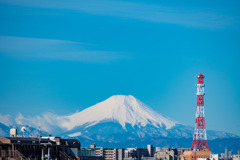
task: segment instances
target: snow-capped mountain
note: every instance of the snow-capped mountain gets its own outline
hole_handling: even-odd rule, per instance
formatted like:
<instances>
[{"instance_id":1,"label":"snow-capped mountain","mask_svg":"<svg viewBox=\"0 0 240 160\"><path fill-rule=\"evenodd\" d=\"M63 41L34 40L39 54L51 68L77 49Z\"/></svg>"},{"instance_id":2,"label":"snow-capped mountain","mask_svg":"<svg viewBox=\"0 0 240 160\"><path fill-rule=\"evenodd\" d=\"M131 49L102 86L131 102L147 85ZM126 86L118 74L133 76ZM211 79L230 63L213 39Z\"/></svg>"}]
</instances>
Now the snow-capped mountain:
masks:
<instances>
[{"instance_id":1,"label":"snow-capped mountain","mask_svg":"<svg viewBox=\"0 0 240 160\"><path fill-rule=\"evenodd\" d=\"M14 120L14 124L6 126L2 125L2 133L7 134L7 127L16 126L31 126L35 128L41 127L41 131L46 131L52 135L61 136L64 138L76 138L80 140L83 146L87 146L91 143L95 143L101 146L108 146L105 144L111 144L111 146L134 147L138 147L139 141L146 143L150 140L154 143L158 144L160 142L165 141L166 143L173 144L176 146L184 147L185 141L191 142L194 128L189 126L186 126L167 117L153 110L139 100L132 96L115 95L101 102L82 111L66 116L61 116L51 113L45 113L35 117L26 117L19 113ZM222 138L239 138L239 136L230 133L207 130L208 140ZM34 133L32 128L30 134L36 133L37 129ZM12 118L8 116L8 120ZM131 144L131 146L127 145Z\"/></svg>"},{"instance_id":2,"label":"snow-capped mountain","mask_svg":"<svg viewBox=\"0 0 240 160\"><path fill-rule=\"evenodd\" d=\"M64 116L57 118L61 121L60 126L68 130L60 136L82 138L92 142L98 141L116 143L125 142L123 141L132 140L143 139L155 137L180 138L192 138L194 128L187 126L181 124L161 114L154 111L149 107L131 95L127 96L122 95L118 95L110 97L106 100L84 110L73 114L68 116ZM232 137L236 137L235 135L223 132L209 131L208 136L209 139Z\"/></svg>"},{"instance_id":3,"label":"snow-capped mountain","mask_svg":"<svg viewBox=\"0 0 240 160\"><path fill-rule=\"evenodd\" d=\"M85 125L85 128L96 125L96 124L104 122L116 122L121 125L123 129L126 129L126 124L133 126L144 127L148 125L155 126L153 127L159 128L166 127L167 130L179 123L158 113L154 111L149 107L131 95L127 96L121 95L117 95L111 97L106 100L86 109L82 111L69 116L61 117L66 120L64 120L61 125L71 131L74 127Z\"/></svg>"}]
</instances>

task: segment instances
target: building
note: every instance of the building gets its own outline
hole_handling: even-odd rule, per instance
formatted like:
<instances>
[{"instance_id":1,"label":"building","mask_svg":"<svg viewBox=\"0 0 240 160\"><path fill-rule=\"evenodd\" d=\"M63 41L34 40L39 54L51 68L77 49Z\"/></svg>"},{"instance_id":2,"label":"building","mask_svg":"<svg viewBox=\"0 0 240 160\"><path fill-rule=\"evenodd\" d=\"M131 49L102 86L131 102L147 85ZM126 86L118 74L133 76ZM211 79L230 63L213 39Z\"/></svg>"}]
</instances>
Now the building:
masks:
<instances>
[{"instance_id":1,"label":"building","mask_svg":"<svg viewBox=\"0 0 240 160\"><path fill-rule=\"evenodd\" d=\"M54 159L52 158L62 159L66 158L67 159L72 159L77 157L78 155L78 150L80 149L81 145L79 141L74 139L62 139L59 137L0 137L0 157L8 159L10 158L17 159L39 159L43 158Z\"/></svg>"},{"instance_id":2,"label":"building","mask_svg":"<svg viewBox=\"0 0 240 160\"><path fill-rule=\"evenodd\" d=\"M96 148L96 145L95 144L91 144L90 147L91 148Z\"/></svg>"},{"instance_id":3,"label":"building","mask_svg":"<svg viewBox=\"0 0 240 160\"><path fill-rule=\"evenodd\" d=\"M141 160L156 160L155 157L141 157Z\"/></svg>"},{"instance_id":4,"label":"building","mask_svg":"<svg viewBox=\"0 0 240 160\"><path fill-rule=\"evenodd\" d=\"M123 160L124 156L124 149L118 148L98 148L94 145L89 146L92 148L81 148L81 145L79 141L74 139L62 139L59 137L25 137L13 136L11 137L0 137L0 159L20 159L24 160L31 159L65 159L72 160L76 159L81 160Z\"/></svg>"},{"instance_id":5,"label":"building","mask_svg":"<svg viewBox=\"0 0 240 160\"><path fill-rule=\"evenodd\" d=\"M79 159L82 160L103 160L103 157L101 156L96 156L96 152L95 148L81 148L78 153Z\"/></svg>"},{"instance_id":6,"label":"building","mask_svg":"<svg viewBox=\"0 0 240 160\"><path fill-rule=\"evenodd\" d=\"M211 154L209 159L212 160L219 160L219 154Z\"/></svg>"},{"instance_id":7,"label":"building","mask_svg":"<svg viewBox=\"0 0 240 160\"><path fill-rule=\"evenodd\" d=\"M124 158L124 149L120 148L110 148L96 147L91 145L90 147L95 147L90 149L96 150L95 151L96 158L97 157L103 157L103 159L108 160L123 160Z\"/></svg>"},{"instance_id":8,"label":"building","mask_svg":"<svg viewBox=\"0 0 240 160\"><path fill-rule=\"evenodd\" d=\"M213 153L207 149L202 149L200 150L195 151L191 150L189 151L185 151L183 155L180 155L181 159L184 160L194 160L195 158L199 160L204 159L210 158L210 155Z\"/></svg>"},{"instance_id":9,"label":"building","mask_svg":"<svg viewBox=\"0 0 240 160\"><path fill-rule=\"evenodd\" d=\"M149 158L150 157L154 157L154 152L155 154L154 150L154 147L151 145L147 145L148 153Z\"/></svg>"},{"instance_id":10,"label":"building","mask_svg":"<svg viewBox=\"0 0 240 160\"><path fill-rule=\"evenodd\" d=\"M228 154L228 158L231 159L233 158L233 151L229 151Z\"/></svg>"},{"instance_id":11,"label":"building","mask_svg":"<svg viewBox=\"0 0 240 160\"><path fill-rule=\"evenodd\" d=\"M144 148L127 148L125 151L124 155L124 159L127 160L129 160L134 159L139 160L143 157L149 157L149 154L148 149Z\"/></svg>"},{"instance_id":12,"label":"building","mask_svg":"<svg viewBox=\"0 0 240 160\"><path fill-rule=\"evenodd\" d=\"M178 154L178 153L177 149L173 148L172 149L168 148L159 148L161 149L157 149L159 150L155 152L154 156L156 159L167 160L177 160Z\"/></svg>"},{"instance_id":13,"label":"building","mask_svg":"<svg viewBox=\"0 0 240 160\"><path fill-rule=\"evenodd\" d=\"M178 148L177 151L178 152L177 155L177 159L180 160L181 159L180 155L184 155L182 154L186 151L190 151L190 148Z\"/></svg>"},{"instance_id":14,"label":"building","mask_svg":"<svg viewBox=\"0 0 240 160\"><path fill-rule=\"evenodd\" d=\"M219 159L220 159L224 160L225 158L225 154L224 153L220 153L220 155Z\"/></svg>"},{"instance_id":15,"label":"building","mask_svg":"<svg viewBox=\"0 0 240 160\"><path fill-rule=\"evenodd\" d=\"M240 160L240 155L239 154L237 155L233 155L233 160Z\"/></svg>"},{"instance_id":16,"label":"building","mask_svg":"<svg viewBox=\"0 0 240 160\"><path fill-rule=\"evenodd\" d=\"M228 158L228 151L226 146L225 151L225 160L229 159Z\"/></svg>"},{"instance_id":17,"label":"building","mask_svg":"<svg viewBox=\"0 0 240 160\"><path fill-rule=\"evenodd\" d=\"M85 157L91 157L96 156L95 149L89 148L81 148L79 151L78 156Z\"/></svg>"}]
</instances>

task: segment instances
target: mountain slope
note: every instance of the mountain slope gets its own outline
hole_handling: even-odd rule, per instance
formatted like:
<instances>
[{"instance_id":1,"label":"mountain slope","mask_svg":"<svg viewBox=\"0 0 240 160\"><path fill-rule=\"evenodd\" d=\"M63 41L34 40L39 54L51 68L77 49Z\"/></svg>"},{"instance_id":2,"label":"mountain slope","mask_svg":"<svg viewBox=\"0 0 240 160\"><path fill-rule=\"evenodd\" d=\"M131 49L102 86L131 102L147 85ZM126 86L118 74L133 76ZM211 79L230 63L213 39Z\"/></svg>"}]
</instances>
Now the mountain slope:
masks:
<instances>
[{"instance_id":1,"label":"mountain slope","mask_svg":"<svg viewBox=\"0 0 240 160\"><path fill-rule=\"evenodd\" d=\"M181 124L169 118L154 111L149 107L137 99L132 96L117 95L111 97L106 100L75 114L68 116L61 117L61 122L62 127L67 128L68 131L60 135L66 138L71 137L75 137L79 139L84 138L93 142L98 142L119 143L124 142L129 140L150 139L155 137L170 138L190 138L191 140L193 134L194 128L187 126ZM224 132L208 131L208 139L225 138L238 137L238 136Z\"/></svg>"},{"instance_id":2,"label":"mountain slope","mask_svg":"<svg viewBox=\"0 0 240 160\"><path fill-rule=\"evenodd\" d=\"M149 124L157 128L167 127L165 128L170 129L178 123L154 111L149 107L137 99L130 95L128 96L120 95L116 95L118 96L113 96L104 101L97 104L82 111L83 112L76 113L72 115L63 117L65 120L61 125L69 130L73 129L75 127L83 125L87 128L96 124L104 122L118 122L122 127L122 128L126 129L126 124L130 124L132 127L136 126L143 127Z\"/></svg>"},{"instance_id":3,"label":"mountain slope","mask_svg":"<svg viewBox=\"0 0 240 160\"><path fill-rule=\"evenodd\" d=\"M4 124L2 123L0 123L0 136L9 136L10 132L10 128Z\"/></svg>"}]
</instances>

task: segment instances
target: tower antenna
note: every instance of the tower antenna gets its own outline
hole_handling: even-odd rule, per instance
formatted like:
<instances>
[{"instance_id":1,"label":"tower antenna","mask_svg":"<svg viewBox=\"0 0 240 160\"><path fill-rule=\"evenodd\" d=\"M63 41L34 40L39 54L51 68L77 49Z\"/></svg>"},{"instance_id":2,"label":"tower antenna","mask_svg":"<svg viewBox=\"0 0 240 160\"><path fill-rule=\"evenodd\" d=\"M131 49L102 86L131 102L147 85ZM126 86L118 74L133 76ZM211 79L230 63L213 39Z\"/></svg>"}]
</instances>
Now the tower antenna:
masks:
<instances>
[{"instance_id":1,"label":"tower antenna","mask_svg":"<svg viewBox=\"0 0 240 160\"><path fill-rule=\"evenodd\" d=\"M196 92L197 98L196 116L195 119L195 127L193 140L191 148L191 150L195 150L194 151L201 149L205 149L209 150L209 148L207 138L205 122L204 107L204 94L205 96L204 89L205 85L204 84L204 75L200 73L201 74L197 75L197 94Z\"/></svg>"}]
</instances>

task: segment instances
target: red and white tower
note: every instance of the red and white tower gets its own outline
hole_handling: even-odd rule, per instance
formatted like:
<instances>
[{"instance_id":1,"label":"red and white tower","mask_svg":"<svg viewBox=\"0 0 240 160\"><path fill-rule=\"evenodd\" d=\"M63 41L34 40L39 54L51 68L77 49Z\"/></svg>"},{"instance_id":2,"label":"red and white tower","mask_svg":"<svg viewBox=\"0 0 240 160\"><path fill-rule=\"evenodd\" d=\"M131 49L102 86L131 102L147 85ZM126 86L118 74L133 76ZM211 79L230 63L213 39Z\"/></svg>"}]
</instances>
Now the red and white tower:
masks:
<instances>
[{"instance_id":1,"label":"red and white tower","mask_svg":"<svg viewBox=\"0 0 240 160\"><path fill-rule=\"evenodd\" d=\"M200 73L201 74L197 75L197 94L196 92L197 98L196 116L195 121L195 127L193 140L191 148L191 150L195 150L195 151L199 149L209 149L206 132L205 120L204 111L204 94L205 96L204 89L205 85L204 84L204 75Z\"/></svg>"}]
</instances>

